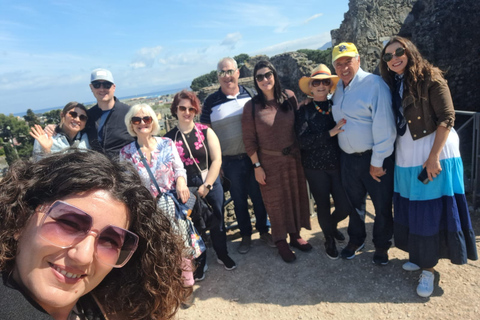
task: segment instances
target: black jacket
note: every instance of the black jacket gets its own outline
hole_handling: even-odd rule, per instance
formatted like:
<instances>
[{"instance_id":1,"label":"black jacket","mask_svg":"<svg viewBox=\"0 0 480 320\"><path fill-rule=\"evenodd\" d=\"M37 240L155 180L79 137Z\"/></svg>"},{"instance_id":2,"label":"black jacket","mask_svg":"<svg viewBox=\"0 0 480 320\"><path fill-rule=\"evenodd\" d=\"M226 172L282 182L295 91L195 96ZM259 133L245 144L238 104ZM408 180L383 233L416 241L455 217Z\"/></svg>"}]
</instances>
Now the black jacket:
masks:
<instances>
[{"instance_id":1,"label":"black jacket","mask_svg":"<svg viewBox=\"0 0 480 320\"><path fill-rule=\"evenodd\" d=\"M102 115L102 111L98 106L98 104L94 106L87 111L88 119L85 129L88 135L90 145L92 149L106 154L110 158L117 158L122 147L134 141L134 139L128 132L124 120L126 115L130 108L131 107L121 102L115 97L115 104L105 122L103 129L103 138L101 142L98 139L97 129Z\"/></svg>"}]
</instances>

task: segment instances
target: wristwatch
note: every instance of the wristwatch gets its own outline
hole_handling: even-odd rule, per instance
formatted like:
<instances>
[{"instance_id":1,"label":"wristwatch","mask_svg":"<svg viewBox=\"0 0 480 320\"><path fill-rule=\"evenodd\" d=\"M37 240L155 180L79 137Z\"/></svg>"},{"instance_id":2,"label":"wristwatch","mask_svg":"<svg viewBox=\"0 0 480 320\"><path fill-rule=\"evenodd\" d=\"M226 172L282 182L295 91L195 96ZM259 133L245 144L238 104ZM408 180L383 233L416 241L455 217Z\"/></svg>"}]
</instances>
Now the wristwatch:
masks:
<instances>
[{"instance_id":1,"label":"wristwatch","mask_svg":"<svg viewBox=\"0 0 480 320\"><path fill-rule=\"evenodd\" d=\"M257 168L261 167L261 163L259 162L257 162L253 164L253 168Z\"/></svg>"},{"instance_id":2,"label":"wristwatch","mask_svg":"<svg viewBox=\"0 0 480 320\"><path fill-rule=\"evenodd\" d=\"M210 192L213 188L213 186L209 184L205 184L204 186L208 189L209 189Z\"/></svg>"}]
</instances>

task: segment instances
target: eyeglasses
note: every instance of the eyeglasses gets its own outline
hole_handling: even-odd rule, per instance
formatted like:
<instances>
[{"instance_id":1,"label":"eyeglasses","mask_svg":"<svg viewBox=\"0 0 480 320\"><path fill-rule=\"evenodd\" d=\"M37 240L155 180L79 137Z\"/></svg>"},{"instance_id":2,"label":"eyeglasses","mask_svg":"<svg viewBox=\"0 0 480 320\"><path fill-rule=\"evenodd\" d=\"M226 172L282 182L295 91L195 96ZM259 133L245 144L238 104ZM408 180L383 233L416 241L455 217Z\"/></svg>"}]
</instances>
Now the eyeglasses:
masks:
<instances>
[{"instance_id":1,"label":"eyeglasses","mask_svg":"<svg viewBox=\"0 0 480 320\"><path fill-rule=\"evenodd\" d=\"M319 84L322 84L326 86L330 86L332 82L331 83L331 79L314 79L311 83L311 84L313 87L317 87L321 85Z\"/></svg>"},{"instance_id":2,"label":"eyeglasses","mask_svg":"<svg viewBox=\"0 0 480 320\"><path fill-rule=\"evenodd\" d=\"M405 48L400 47L398 48L397 48L393 54L391 53L386 53L384 54L382 59L386 62L388 62L392 60L393 56L400 57L404 55L405 53Z\"/></svg>"},{"instance_id":3,"label":"eyeglasses","mask_svg":"<svg viewBox=\"0 0 480 320\"><path fill-rule=\"evenodd\" d=\"M110 89L112 87L113 83L107 81L103 82L98 81L94 81L90 83L92 84L92 85L95 89L99 89L102 85L104 89Z\"/></svg>"},{"instance_id":4,"label":"eyeglasses","mask_svg":"<svg viewBox=\"0 0 480 320\"><path fill-rule=\"evenodd\" d=\"M182 112L186 112L188 108L188 111L191 112L196 113L196 109L192 107L188 107L187 109L187 107L183 106L178 106L178 110Z\"/></svg>"},{"instance_id":5,"label":"eyeglasses","mask_svg":"<svg viewBox=\"0 0 480 320\"><path fill-rule=\"evenodd\" d=\"M123 267L129 260L137 248L139 238L137 235L125 229L115 226L109 225L98 232L91 230L93 223L93 218L88 214L80 209L62 201L55 201L47 210L40 224L39 235L42 239L57 247L65 249L70 248L74 246L82 241L92 233L95 237L95 255L98 261L115 268Z\"/></svg>"},{"instance_id":6,"label":"eyeglasses","mask_svg":"<svg viewBox=\"0 0 480 320\"><path fill-rule=\"evenodd\" d=\"M75 111L70 111L69 114L73 119L76 119L78 117L80 121L85 122L87 121L88 117L86 115L80 114L80 115Z\"/></svg>"},{"instance_id":7,"label":"eyeglasses","mask_svg":"<svg viewBox=\"0 0 480 320\"><path fill-rule=\"evenodd\" d=\"M148 124L152 123L153 119L151 118L153 117L147 116L143 117L132 117L131 119L131 123L135 125L139 125L142 121L146 124L148 125Z\"/></svg>"},{"instance_id":8,"label":"eyeglasses","mask_svg":"<svg viewBox=\"0 0 480 320\"><path fill-rule=\"evenodd\" d=\"M225 71L223 70L221 71L217 71L217 75L220 77L233 76L237 69L232 69L228 70Z\"/></svg>"},{"instance_id":9,"label":"eyeglasses","mask_svg":"<svg viewBox=\"0 0 480 320\"><path fill-rule=\"evenodd\" d=\"M265 79L270 79L273 75L273 73L274 72L270 71L264 74L257 74L255 77L255 79L259 82L261 82Z\"/></svg>"}]
</instances>

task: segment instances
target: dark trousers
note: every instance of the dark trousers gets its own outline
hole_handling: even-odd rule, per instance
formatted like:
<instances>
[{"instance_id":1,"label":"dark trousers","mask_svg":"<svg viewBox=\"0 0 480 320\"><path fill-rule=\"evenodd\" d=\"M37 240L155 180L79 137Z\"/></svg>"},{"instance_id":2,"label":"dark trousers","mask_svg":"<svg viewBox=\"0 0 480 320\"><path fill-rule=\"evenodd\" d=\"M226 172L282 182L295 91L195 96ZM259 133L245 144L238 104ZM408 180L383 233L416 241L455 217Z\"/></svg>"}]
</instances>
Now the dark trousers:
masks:
<instances>
[{"instance_id":1,"label":"dark trousers","mask_svg":"<svg viewBox=\"0 0 480 320\"><path fill-rule=\"evenodd\" d=\"M252 201L256 219L255 228L261 233L269 232L269 223L267 217L267 213L263 201L258 183L255 179L254 170L250 158L245 154L235 156L224 156L222 162L222 166L225 177L231 181L230 193L234 203L234 208L241 236L250 236L252 233L252 227L250 217L248 210L248 195Z\"/></svg>"},{"instance_id":2,"label":"dark trousers","mask_svg":"<svg viewBox=\"0 0 480 320\"><path fill-rule=\"evenodd\" d=\"M205 197L206 201L211 205L213 213L216 219L214 225L210 229L210 236L212 241L212 245L217 255L217 256L221 257L228 254L227 247L227 239L225 226L224 219L224 212L223 208L224 198L224 194L220 178L217 178L212 187L213 187ZM188 184L189 187L197 187L203 184L202 178L199 174L198 176L193 176L189 179Z\"/></svg>"},{"instance_id":3,"label":"dark trousers","mask_svg":"<svg viewBox=\"0 0 480 320\"><path fill-rule=\"evenodd\" d=\"M342 151L341 156L341 172L342 182L348 197L354 209L351 214L348 228L349 242L358 246L364 243L366 236L365 224L366 204L366 199L367 193L369 194L375 209L375 219L373 229L373 242L376 248L387 249L392 245L393 227L392 202L393 194L394 164L393 155L384 159L383 168L386 169L386 174L380 178L381 182L374 181L369 172L370 168L371 152L365 152L361 154L348 154Z\"/></svg>"},{"instance_id":4,"label":"dark trousers","mask_svg":"<svg viewBox=\"0 0 480 320\"><path fill-rule=\"evenodd\" d=\"M317 216L320 227L321 227L325 237L333 237L335 231L339 222L343 220L352 212L352 208L343 187L339 170L326 170L304 169L310 190L315 200L317 208ZM330 201L330 194L332 195L334 202L334 210L331 214Z\"/></svg>"}]
</instances>

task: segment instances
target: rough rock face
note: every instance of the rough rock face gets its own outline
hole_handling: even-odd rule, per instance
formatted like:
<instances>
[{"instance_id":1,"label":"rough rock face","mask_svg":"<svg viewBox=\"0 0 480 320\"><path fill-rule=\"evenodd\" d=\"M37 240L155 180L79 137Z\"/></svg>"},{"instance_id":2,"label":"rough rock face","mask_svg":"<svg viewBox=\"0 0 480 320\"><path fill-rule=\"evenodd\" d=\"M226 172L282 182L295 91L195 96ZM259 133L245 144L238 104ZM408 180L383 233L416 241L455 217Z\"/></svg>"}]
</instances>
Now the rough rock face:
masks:
<instances>
[{"instance_id":1,"label":"rough rock face","mask_svg":"<svg viewBox=\"0 0 480 320\"><path fill-rule=\"evenodd\" d=\"M422 54L432 63L448 73L445 75L449 83L456 109L465 110L480 111L480 106L478 102L480 98L480 80L478 76L480 69L479 59L480 51L480 20L478 14L480 7L480 2L473 0L447 0L443 1L431 0L350 0L349 9L339 29L331 31L333 45L346 41L355 43L360 51L362 68L373 73L377 68L381 49L382 51L384 41L397 34L410 38L417 46Z\"/></svg>"},{"instance_id":2,"label":"rough rock face","mask_svg":"<svg viewBox=\"0 0 480 320\"><path fill-rule=\"evenodd\" d=\"M409 15L416 0L350 0L349 5L349 10L344 16L344 20L339 29L331 30L332 46L334 46L341 42L350 42L355 43L361 57L361 67L366 71L373 72L377 67L384 41L387 41L392 35L396 35L404 23L409 19Z\"/></svg>"}]
</instances>

